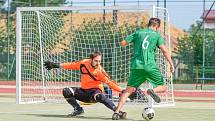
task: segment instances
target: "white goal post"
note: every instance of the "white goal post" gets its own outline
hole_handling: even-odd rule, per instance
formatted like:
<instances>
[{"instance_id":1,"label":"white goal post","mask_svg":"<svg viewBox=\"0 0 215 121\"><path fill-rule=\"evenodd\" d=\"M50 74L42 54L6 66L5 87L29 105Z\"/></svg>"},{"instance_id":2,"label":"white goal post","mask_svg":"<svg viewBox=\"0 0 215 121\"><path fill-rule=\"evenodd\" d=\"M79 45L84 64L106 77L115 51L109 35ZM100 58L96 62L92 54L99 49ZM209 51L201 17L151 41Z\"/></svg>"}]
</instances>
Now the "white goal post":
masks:
<instances>
[{"instance_id":1,"label":"white goal post","mask_svg":"<svg viewBox=\"0 0 215 121\"><path fill-rule=\"evenodd\" d=\"M168 11L163 8L151 6L118 6L90 7L81 7L75 6L73 7L21 7L17 8L16 29L16 85L17 91L16 98L18 104L28 103L49 102L64 102L64 99L61 93L64 87L79 86L80 82L80 71L71 71L60 69L54 69L49 71L44 68L43 62L47 60L60 63L64 62L75 61L89 57L89 54L95 51L100 51L103 55L102 65L111 77L111 78L115 80L124 88L129 76L129 64L132 53L132 44L126 47L122 47L118 44L123 38L124 36L129 34L140 28L146 27L146 25L150 17L157 17L162 20L161 31L162 35L167 39L166 44L170 47L170 28ZM160 95L162 98L162 102L158 104L151 102L154 106L167 106L174 105L173 90L173 84L167 69L167 64L162 54L158 50L156 60L166 81L168 91ZM117 92L112 92L110 98L117 97ZM143 85L141 89L150 88L147 86ZM141 103L142 101L137 100L136 103Z\"/></svg>"}]
</instances>

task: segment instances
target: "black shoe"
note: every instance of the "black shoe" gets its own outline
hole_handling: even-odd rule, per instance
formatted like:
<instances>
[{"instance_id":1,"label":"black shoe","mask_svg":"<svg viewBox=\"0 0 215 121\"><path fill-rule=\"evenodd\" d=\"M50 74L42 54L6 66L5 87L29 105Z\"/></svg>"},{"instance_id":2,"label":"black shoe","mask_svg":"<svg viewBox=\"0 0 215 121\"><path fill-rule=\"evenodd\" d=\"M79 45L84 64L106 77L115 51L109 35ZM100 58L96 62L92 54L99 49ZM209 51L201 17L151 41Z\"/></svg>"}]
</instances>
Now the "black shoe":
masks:
<instances>
[{"instance_id":1,"label":"black shoe","mask_svg":"<svg viewBox=\"0 0 215 121\"><path fill-rule=\"evenodd\" d=\"M156 103L160 103L161 101L160 97L152 90L154 89L148 89L147 92L154 100Z\"/></svg>"},{"instance_id":2,"label":"black shoe","mask_svg":"<svg viewBox=\"0 0 215 121\"><path fill-rule=\"evenodd\" d=\"M120 114L118 113L114 113L112 116L112 120L119 120L120 118Z\"/></svg>"},{"instance_id":3,"label":"black shoe","mask_svg":"<svg viewBox=\"0 0 215 121\"><path fill-rule=\"evenodd\" d=\"M120 119L126 119L127 115L127 113L122 111L119 112Z\"/></svg>"},{"instance_id":4,"label":"black shoe","mask_svg":"<svg viewBox=\"0 0 215 121\"><path fill-rule=\"evenodd\" d=\"M73 111L72 113L67 115L67 117L71 117L80 115L84 113L84 111L82 107L81 107L77 109L74 109L74 113Z\"/></svg>"}]
</instances>

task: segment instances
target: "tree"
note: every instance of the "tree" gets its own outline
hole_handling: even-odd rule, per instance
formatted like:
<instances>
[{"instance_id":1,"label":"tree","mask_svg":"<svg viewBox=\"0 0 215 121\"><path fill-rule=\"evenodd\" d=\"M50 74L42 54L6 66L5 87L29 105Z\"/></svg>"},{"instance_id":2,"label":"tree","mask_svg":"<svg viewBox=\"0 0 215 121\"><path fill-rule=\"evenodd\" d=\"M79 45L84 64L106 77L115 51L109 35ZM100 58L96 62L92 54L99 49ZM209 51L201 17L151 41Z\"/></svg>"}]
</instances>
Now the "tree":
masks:
<instances>
[{"instance_id":1,"label":"tree","mask_svg":"<svg viewBox=\"0 0 215 121\"><path fill-rule=\"evenodd\" d=\"M199 71L200 77L202 74L202 70L201 72L203 60L203 30L201 27L199 31L197 31L199 25L200 27L200 22L198 21L197 20L196 25L191 25L190 29L187 31L189 34L180 39L178 39L178 49L176 58L179 60L188 67L187 70L187 74L189 77L190 78L194 78L196 70L195 69L196 67L194 66L198 66L199 67ZM214 49L215 43L215 36L214 34L215 30L212 30L206 29L205 42L205 73L207 77L210 77L212 75L210 69L206 69L210 66L215 66L214 61L215 63L215 47Z\"/></svg>"},{"instance_id":2,"label":"tree","mask_svg":"<svg viewBox=\"0 0 215 121\"><path fill-rule=\"evenodd\" d=\"M2 12L7 13L9 9L10 14L11 13L14 13L16 11L16 7L25 7L29 6L36 7L53 6L59 6L63 4L64 4L65 0L9 0L9 4L8 2L2 2L0 3L6 5L2 8L1 9ZM9 5L9 6L7 5L8 3Z\"/></svg>"}]
</instances>

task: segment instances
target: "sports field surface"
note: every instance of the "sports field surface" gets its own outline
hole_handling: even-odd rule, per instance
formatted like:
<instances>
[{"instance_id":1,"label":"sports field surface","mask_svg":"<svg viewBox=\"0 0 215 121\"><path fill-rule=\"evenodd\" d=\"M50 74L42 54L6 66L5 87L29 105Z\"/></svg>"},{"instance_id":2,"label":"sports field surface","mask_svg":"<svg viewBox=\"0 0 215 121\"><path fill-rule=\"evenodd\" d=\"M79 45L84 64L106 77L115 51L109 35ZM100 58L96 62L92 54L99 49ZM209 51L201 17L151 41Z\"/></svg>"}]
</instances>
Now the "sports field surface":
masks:
<instances>
[{"instance_id":1,"label":"sports field surface","mask_svg":"<svg viewBox=\"0 0 215 121\"><path fill-rule=\"evenodd\" d=\"M15 94L0 93L0 121L112 121L111 116L114 113L101 104L98 103L93 105L84 105L85 114L79 117L69 118L65 116L72 110L70 106L66 103L56 104L44 103L46 104L15 104ZM180 99L176 99L176 105L172 107L159 108L155 108L155 118L151 121L215 121L215 101L205 101L207 102L201 101L180 101ZM142 105L134 105L128 104L124 106L124 110L128 113L126 121L143 121L141 114L143 107Z\"/></svg>"}]
</instances>

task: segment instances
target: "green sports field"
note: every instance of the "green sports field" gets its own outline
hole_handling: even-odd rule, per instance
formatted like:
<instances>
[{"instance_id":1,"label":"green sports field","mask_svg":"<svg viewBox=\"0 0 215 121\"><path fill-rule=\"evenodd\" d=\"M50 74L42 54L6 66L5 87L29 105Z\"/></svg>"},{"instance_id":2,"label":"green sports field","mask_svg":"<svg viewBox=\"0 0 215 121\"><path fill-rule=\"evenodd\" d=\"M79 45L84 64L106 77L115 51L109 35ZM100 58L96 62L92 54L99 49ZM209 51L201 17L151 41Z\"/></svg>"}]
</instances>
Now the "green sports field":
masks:
<instances>
[{"instance_id":1,"label":"green sports field","mask_svg":"<svg viewBox=\"0 0 215 121\"><path fill-rule=\"evenodd\" d=\"M83 116L72 118L67 118L66 115L71 111L71 107L67 104L21 104L19 105L15 103L15 95L11 94L0 94L0 121L111 121L112 112L105 107L101 104L89 105L84 105L85 113ZM152 121L215 121L215 102L184 102L176 101L176 106L172 107L159 108L155 108L156 115ZM124 110L127 111L128 115L127 121L139 121L143 120L141 116L141 112L144 106L138 105L133 105L129 104L124 107Z\"/></svg>"}]
</instances>

